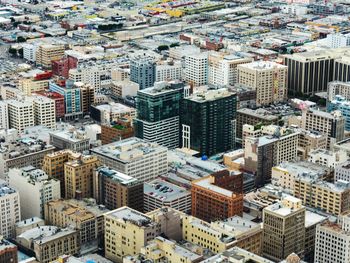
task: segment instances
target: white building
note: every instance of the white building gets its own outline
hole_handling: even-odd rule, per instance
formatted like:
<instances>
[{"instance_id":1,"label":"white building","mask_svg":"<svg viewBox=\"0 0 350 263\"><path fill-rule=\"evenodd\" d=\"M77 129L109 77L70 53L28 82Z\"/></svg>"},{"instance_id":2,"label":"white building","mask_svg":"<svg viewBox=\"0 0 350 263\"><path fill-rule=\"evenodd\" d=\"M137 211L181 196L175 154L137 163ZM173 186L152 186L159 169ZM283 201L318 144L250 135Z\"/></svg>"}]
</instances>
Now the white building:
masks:
<instances>
[{"instance_id":1,"label":"white building","mask_svg":"<svg viewBox=\"0 0 350 263\"><path fill-rule=\"evenodd\" d=\"M180 187L169 182L164 181L160 179L156 179L146 183L144 183L144 212L150 212L157 209L161 208L165 206L178 210L187 214L191 214L191 204L192 206L191 192L182 187Z\"/></svg>"},{"instance_id":2,"label":"white building","mask_svg":"<svg viewBox=\"0 0 350 263\"><path fill-rule=\"evenodd\" d=\"M139 89L139 84L129 80L130 79L126 79L122 81L112 81L111 88L111 93L112 97L116 97L118 99L122 98L126 98L128 96L136 96Z\"/></svg>"},{"instance_id":3,"label":"white building","mask_svg":"<svg viewBox=\"0 0 350 263\"><path fill-rule=\"evenodd\" d=\"M55 101L52 99L43 96L37 95L34 97L32 97L34 112L34 117L35 125L41 125L48 128L53 129L57 128L56 127L56 118L55 105Z\"/></svg>"},{"instance_id":4,"label":"white building","mask_svg":"<svg viewBox=\"0 0 350 263\"><path fill-rule=\"evenodd\" d=\"M281 8L282 13L293 15L294 15L298 16L307 14L308 10L307 6L306 5L294 4L291 4L287 5L282 5Z\"/></svg>"},{"instance_id":5,"label":"white building","mask_svg":"<svg viewBox=\"0 0 350 263\"><path fill-rule=\"evenodd\" d=\"M182 46L174 47L169 49L169 57L175 59L180 60L186 56L190 55L199 54L201 53L200 48L194 45L180 45Z\"/></svg>"},{"instance_id":6,"label":"white building","mask_svg":"<svg viewBox=\"0 0 350 263\"><path fill-rule=\"evenodd\" d=\"M116 121L123 117L128 117L135 118L136 114L136 109L125 105L120 103L111 102L108 104L104 104L95 106L96 109L100 111L100 122L103 123L108 123L108 124L114 121Z\"/></svg>"},{"instance_id":7,"label":"white building","mask_svg":"<svg viewBox=\"0 0 350 263\"><path fill-rule=\"evenodd\" d=\"M182 78L182 65L181 61L177 61L169 60L166 62L161 64L157 64L156 66L155 73L155 82L165 81L176 80L181 80Z\"/></svg>"},{"instance_id":8,"label":"white building","mask_svg":"<svg viewBox=\"0 0 350 263\"><path fill-rule=\"evenodd\" d=\"M347 100L350 100L350 84L349 82L333 81L334 82L329 82L327 88L327 97L328 101L332 101L335 100L337 95L339 95L343 97Z\"/></svg>"},{"instance_id":9,"label":"white building","mask_svg":"<svg viewBox=\"0 0 350 263\"><path fill-rule=\"evenodd\" d=\"M23 219L31 218L36 217L44 218L44 207L46 202L57 199L61 198L60 187L60 181L56 179L49 179L47 174L43 171L35 168L31 166L26 167L9 169L8 178L10 186L18 190L20 195L21 203L21 214Z\"/></svg>"},{"instance_id":10,"label":"white building","mask_svg":"<svg viewBox=\"0 0 350 263\"><path fill-rule=\"evenodd\" d=\"M32 44L27 43L23 45L23 58L28 61L33 62L37 61L36 60L36 52L38 48L38 46L34 44Z\"/></svg>"},{"instance_id":11,"label":"white building","mask_svg":"<svg viewBox=\"0 0 350 263\"><path fill-rule=\"evenodd\" d=\"M35 125L34 118L34 110L33 103L29 101L21 100L10 100L6 102L8 102L9 122L9 127L17 129L19 132L23 132L25 128L30 127Z\"/></svg>"},{"instance_id":12,"label":"white building","mask_svg":"<svg viewBox=\"0 0 350 263\"><path fill-rule=\"evenodd\" d=\"M337 262L341 263L350 262L350 218L349 213L345 215L339 216L338 222L325 221L324 223L317 225L316 230L315 252L315 256L314 261L318 263L326 263Z\"/></svg>"},{"instance_id":13,"label":"white building","mask_svg":"<svg viewBox=\"0 0 350 263\"><path fill-rule=\"evenodd\" d=\"M334 180L336 181L341 180L350 182L350 161L346 161L346 162L341 163L335 166L334 173Z\"/></svg>"},{"instance_id":14,"label":"white building","mask_svg":"<svg viewBox=\"0 0 350 263\"><path fill-rule=\"evenodd\" d=\"M133 137L116 142L91 149L91 154L98 156L101 163L111 168L144 182L152 180L159 176L167 174L168 169L167 152L167 148L154 143L150 143L135 137Z\"/></svg>"},{"instance_id":15,"label":"white building","mask_svg":"<svg viewBox=\"0 0 350 263\"><path fill-rule=\"evenodd\" d=\"M325 150L327 149L318 149L311 151L309 154L308 161L322 165L332 168L334 168L339 164L344 162L347 161L347 155L345 151L336 151L336 152Z\"/></svg>"},{"instance_id":16,"label":"white building","mask_svg":"<svg viewBox=\"0 0 350 263\"><path fill-rule=\"evenodd\" d=\"M4 101L0 101L0 128L3 129L8 129L9 127L8 109L8 104Z\"/></svg>"},{"instance_id":17,"label":"white building","mask_svg":"<svg viewBox=\"0 0 350 263\"><path fill-rule=\"evenodd\" d=\"M217 52L215 53L210 53L209 55L208 84L219 85L233 85L237 82L238 74L237 66L240 64L248 63L253 61L253 58L244 58L233 55L228 55Z\"/></svg>"},{"instance_id":18,"label":"white building","mask_svg":"<svg viewBox=\"0 0 350 263\"><path fill-rule=\"evenodd\" d=\"M238 65L238 83L254 88L256 91L256 101L257 105L263 105L284 101L287 97L287 71L288 67L274 62L266 61L258 61L245 64Z\"/></svg>"},{"instance_id":19,"label":"white building","mask_svg":"<svg viewBox=\"0 0 350 263\"><path fill-rule=\"evenodd\" d=\"M20 202L19 193L13 188L9 187L7 183L1 180L0 183L0 202L1 206L0 221L0 235L6 238L15 238L15 224L19 222L21 218L20 213Z\"/></svg>"},{"instance_id":20,"label":"white building","mask_svg":"<svg viewBox=\"0 0 350 263\"><path fill-rule=\"evenodd\" d=\"M328 47L332 48L336 48L345 47L350 45L350 34L335 33L333 34L328 34L326 38L326 43Z\"/></svg>"},{"instance_id":21,"label":"white building","mask_svg":"<svg viewBox=\"0 0 350 263\"><path fill-rule=\"evenodd\" d=\"M195 86L199 86L206 85L208 81L208 53L204 52L203 53L191 55L185 57L185 80L189 83L194 85Z\"/></svg>"}]
</instances>

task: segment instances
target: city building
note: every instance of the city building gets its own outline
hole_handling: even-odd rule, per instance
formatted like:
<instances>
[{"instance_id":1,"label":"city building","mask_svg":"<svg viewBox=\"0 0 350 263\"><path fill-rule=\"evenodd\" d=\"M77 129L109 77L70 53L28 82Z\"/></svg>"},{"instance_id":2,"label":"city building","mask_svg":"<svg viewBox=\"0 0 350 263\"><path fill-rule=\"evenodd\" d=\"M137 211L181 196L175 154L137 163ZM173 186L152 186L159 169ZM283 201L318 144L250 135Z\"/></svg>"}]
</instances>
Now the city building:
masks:
<instances>
[{"instance_id":1,"label":"city building","mask_svg":"<svg viewBox=\"0 0 350 263\"><path fill-rule=\"evenodd\" d=\"M31 165L37 168L41 168L43 160L46 154L54 152L55 147L46 143L39 139L25 138L18 140L18 135L16 132L15 138L9 140L1 143L0 160L0 174L4 180L6 174L10 168L14 168L23 167ZM9 135L4 136L8 138L9 138Z\"/></svg>"},{"instance_id":2,"label":"city building","mask_svg":"<svg viewBox=\"0 0 350 263\"><path fill-rule=\"evenodd\" d=\"M331 178L331 169L326 167L322 164L314 163L306 161L300 161L298 162L284 162L278 165L273 167L272 170L271 183L284 189L288 189L292 191L294 190L294 184L295 178L302 174L310 174L316 178L322 179L326 180Z\"/></svg>"},{"instance_id":3,"label":"city building","mask_svg":"<svg viewBox=\"0 0 350 263\"><path fill-rule=\"evenodd\" d=\"M45 221L42 219L38 217L31 217L33 218L26 219L21 221L17 223L15 227L16 233L16 237L25 232L28 230L35 228L39 226L43 226L45 225Z\"/></svg>"},{"instance_id":4,"label":"city building","mask_svg":"<svg viewBox=\"0 0 350 263\"><path fill-rule=\"evenodd\" d=\"M8 106L7 102L3 101L0 101L0 128L3 129L9 129L9 119Z\"/></svg>"},{"instance_id":5,"label":"city building","mask_svg":"<svg viewBox=\"0 0 350 263\"><path fill-rule=\"evenodd\" d=\"M21 72L21 77L18 82L18 86L17 84L18 89L22 91L25 95L29 96L33 94L35 92L43 91L47 89L49 85L49 80L52 76L52 73L48 71L36 70L31 70L27 72Z\"/></svg>"},{"instance_id":6,"label":"city building","mask_svg":"<svg viewBox=\"0 0 350 263\"><path fill-rule=\"evenodd\" d=\"M181 104L180 119L181 120L182 148L190 149L196 151L201 155L205 155L210 156L222 152L233 149L235 144L236 116L236 95L230 92L226 89L220 89L201 92L199 92L183 99Z\"/></svg>"},{"instance_id":7,"label":"city building","mask_svg":"<svg viewBox=\"0 0 350 263\"><path fill-rule=\"evenodd\" d=\"M243 196L242 192L243 183L242 174L240 173L231 172L224 170L225 171L218 172L206 177L192 181L191 194L192 192L192 215L208 222L225 219L237 215L242 215L243 211Z\"/></svg>"},{"instance_id":8,"label":"city building","mask_svg":"<svg viewBox=\"0 0 350 263\"><path fill-rule=\"evenodd\" d=\"M132 125L132 120L131 118L123 117L122 119L121 117L118 121L107 124L102 124L101 127L101 139L102 145L107 144L109 144L118 141L129 138L134 136L134 128Z\"/></svg>"},{"instance_id":9,"label":"city building","mask_svg":"<svg viewBox=\"0 0 350 263\"><path fill-rule=\"evenodd\" d=\"M67 162L79 159L81 155L80 153L74 152L70 150L60 150L62 151L57 151L52 153L46 154L43 160L42 165L42 170L47 174L49 178L54 178L60 181L61 187L61 194L63 198L65 195L65 187L64 168L64 164Z\"/></svg>"},{"instance_id":10,"label":"city building","mask_svg":"<svg viewBox=\"0 0 350 263\"><path fill-rule=\"evenodd\" d=\"M327 148L332 148L335 143L344 139L345 119L339 111L337 111L330 113L324 112L319 110L307 109L302 112L302 128L306 130L311 130L320 132L328 136L327 141Z\"/></svg>"},{"instance_id":11,"label":"city building","mask_svg":"<svg viewBox=\"0 0 350 263\"><path fill-rule=\"evenodd\" d=\"M273 261L271 261L265 258L238 247L233 247L223 252L208 258L200 262L205 263L209 263L226 262L224 261L231 262L237 260L242 260L243 262L247 262L251 261L255 263L273 263Z\"/></svg>"},{"instance_id":12,"label":"city building","mask_svg":"<svg viewBox=\"0 0 350 263\"><path fill-rule=\"evenodd\" d=\"M134 120L135 136L150 142L157 143L170 149L179 147L179 143L180 135L179 131L180 123L180 107L184 94L184 84L180 82L156 82L153 87L143 89L138 91L136 99L137 116Z\"/></svg>"},{"instance_id":13,"label":"city building","mask_svg":"<svg viewBox=\"0 0 350 263\"><path fill-rule=\"evenodd\" d=\"M174 61L170 59L166 60L168 61L162 61L156 65L155 70L155 82L167 81L174 80L181 80L182 78L182 65L181 61Z\"/></svg>"},{"instance_id":14,"label":"city building","mask_svg":"<svg viewBox=\"0 0 350 263\"><path fill-rule=\"evenodd\" d=\"M91 117L95 120L102 123L103 124L110 124L110 123L119 121L122 118L129 118L134 119L136 116L136 109L132 107L130 107L120 103L109 102L108 104L104 104L93 106L91 108Z\"/></svg>"},{"instance_id":15,"label":"city building","mask_svg":"<svg viewBox=\"0 0 350 263\"><path fill-rule=\"evenodd\" d=\"M64 56L64 46L60 45L54 45L44 44L46 45L41 45L37 48L35 53L36 59L35 61L37 65L40 65L45 68L51 68L52 64L52 61L60 59Z\"/></svg>"},{"instance_id":16,"label":"city building","mask_svg":"<svg viewBox=\"0 0 350 263\"><path fill-rule=\"evenodd\" d=\"M319 209L333 215L339 215L350 210L349 197L350 199L350 187L349 182L340 180L334 183L324 181L313 174L299 174L294 180L294 188L293 195L296 197L301 199L304 205Z\"/></svg>"},{"instance_id":17,"label":"city building","mask_svg":"<svg viewBox=\"0 0 350 263\"><path fill-rule=\"evenodd\" d=\"M143 196L144 208L144 212L150 212L157 209L164 207L169 207L177 210L187 214L191 214L191 204L192 206L191 197L191 192L184 188L163 180L157 178L157 179L144 183L144 192Z\"/></svg>"},{"instance_id":18,"label":"city building","mask_svg":"<svg viewBox=\"0 0 350 263\"><path fill-rule=\"evenodd\" d=\"M287 96L287 66L282 65L274 62L263 61L258 61L245 64L238 65L238 83L254 88L256 91L256 103L258 106L265 105L286 100Z\"/></svg>"},{"instance_id":19,"label":"city building","mask_svg":"<svg viewBox=\"0 0 350 263\"><path fill-rule=\"evenodd\" d=\"M85 198L89 198L93 197L93 184L94 170L99 166L99 162L96 156L87 155L83 155L77 159L64 163L64 174L65 196L67 198L74 198L78 199Z\"/></svg>"},{"instance_id":20,"label":"city building","mask_svg":"<svg viewBox=\"0 0 350 263\"><path fill-rule=\"evenodd\" d=\"M331 48L336 48L349 46L350 44L350 35L348 34L337 33L333 34L328 34L326 38L327 46Z\"/></svg>"},{"instance_id":21,"label":"city building","mask_svg":"<svg viewBox=\"0 0 350 263\"><path fill-rule=\"evenodd\" d=\"M135 178L129 176L115 170L110 169L106 167L101 167L97 169L96 174L93 181L94 191L94 197L98 202L98 203L102 204L107 208L111 210L126 206L131 208L142 212L144 209L143 183Z\"/></svg>"},{"instance_id":22,"label":"city building","mask_svg":"<svg viewBox=\"0 0 350 263\"><path fill-rule=\"evenodd\" d=\"M0 261L1 263L5 263L18 262L18 251L17 246L11 243L2 237L0 241Z\"/></svg>"},{"instance_id":23,"label":"city building","mask_svg":"<svg viewBox=\"0 0 350 263\"><path fill-rule=\"evenodd\" d=\"M55 129L56 127L56 113L55 111L56 107L55 100L53 100L44 96L36 95L32 97L33 108L34 114L34 121L35 125L40 125L46 127L50 129Z\"/></svg>"},{"instance_id":24,"label":"city building","mask_svg":"<svg viewBox=\"0 0 350 263\"><path fill-rule=\"evenodd\" d=\"M209 63L208 72L208 83L213 85L224 86L233 85L238 82L238 73L237 66L241 64L249 63L253 61L253 58L249 57L242 57L234 55L230 55L222 53L210 53L208 59L208 65Z\"/></svg>"},{"instance_id":25,"label":"city building","mask_svg":"<svg viewBox=\"0 0 350 263\"><path fill-rule=\"evenodd\" d=\"M237 142L241 142L243 145L242 137L243 139L243 125L247 124L255 126L256 125L264 125L277 124L278 120L278 116L276 116L272 114L268 111L264 109L261 108L256 110L247 108L242 108L244 109L238 109L237 111L236 126L236 140Z\"/></svg>"},{"instance_id":26,"label":"city building","mask_svg":"<svg viewBox=\"0 0 350 263\"><path fill-rule=\"evenodd\" d=\"M50 143L57 148L57 149L62 150L68 149L77 152L82 152L90 149L90 139L91 138L87 137L86 131L82 130L77 130L73 127L71 128L60 130L56 130L49 133L50 139Z\"/></svg>"},{"instance_id":27,"label":"city building","mask_svg":"<svg viewBox=\"0 0 350 263\"><path fill-rule=\"evenodd\" d=\"M79 232L79 243L81 247L81 252L85 254L88 252L95 251L99 246L103 244L104 236L104 213L109 212L105 207L96 204L95 200L91 199L78 200L74 199L65 200L61 199L57 199L47 202L45 205L45 220L47 224L63 228L68 227L72 227Z\"/></svg>"},{"instance_id":28,"label":"city building","mask_svg":"<svg viewBox=\"0 0 350 263\"><path fill-rule=\"evenodd\" d=\"M305 245L305 208L302 204L302 201L289 195L281 201L264 208L263 213L263 256L274 261L280 261L284 259L292 253L295 253L301 257L303 256Z\"/></svg>"},{"instance_id":29,"label":"city building","mask_svg":"<svg viewBox=\"0 0 350 263\"><path fill-rule=\"evenodd\" d=\"M64 81L61 83L56 83L51 81L49 84L49 89L50 91L58 93L64 96L65 108L65 118L69 120L77 118L82 116L82 111L81 94L82 90L79 86L80 85L78 82L78 87L72 80L66 80L68 81Z\"/></svg>"},{"instance_id":30,"label":"city building","mask_svg":"<svg viewBox=\"0 0 350 263\"><path fill-rule=\"evenodd\" d=\"M123 262L123 257L129 255L134 255L140 253L141 250L148 242L152 240L160 234L160 225L152 221L150 217L137 211L127 207L121 207L121 208L111 211L105 214L105 254L106 258L118 263Z\"/></svg>"},{"instance_id":31,"label":"city building","mask_svg":"<svg viewBox=\"0 0 350 263\"><path fill-rule=\"evenodd\" d=\"M342 116L344 116L345 120L345 129L346 131L350 131L350 101L345 99L346 98L339 96L341 95L336 95L335 98L335 100L329 101L328 104L327 108L329 112L335 111L336 110L341 112Z\"/></svg>"},{"instance_id":32,"label":"city building","mask_svg":"<svg viewBox=\"0 0 350 263\"><path fill-rule=\"evenodd\" d=\"M20 196L21 214L21 219L26 219L36 217L44 218L44 207L46 202L56 199L61 198L60 183L57 179L49 179L47 174L43 171L32 166L28 166L23 168L13 168L9 170L8 177L9 185L17 190L18 190Z\"/></svg>"},{"instance_id":33,"label":"city building","mask_svg":"<svg viewBox=\"0 0 350 263\"><path fill-rule=\"evenodd\" d=\"M13 188L8 186L7 182L0 180L0 202L2 206L1 210L2 210L0 217L1 224L0 225L0 235L5 238L13 238L16 236L15 229L15 224L21 220L20 201L19 193ZM1 261L1 256L0 257L0 263ZM0 247L1 249L1 244ZM1 251L0 254L1 255Z\"/></svg>"},{"instance_id":34,"label":"city building","mask_svg":"<svg viewBox=\"0 0 350 263\"><path fill-rule=\"evenodd\" d=\"M202 53L187 55L186 54L185 58L184 79L191 85L195 86L199 86L206 85L208 82L208 53L202 52L204 53Z\"/></svg>"},{"instance_id":35,"label":"city building","mask_svg":"<svg viewBox=\"0 0 350 263\"><path fill-rule=\"evenodd\" d=\"M154 143L150 143L136 137L132 137L127 139L91 149L90 152L98 157L101 163L102 164L110 168L135 178L142 182L149 181L159 176L167 174L168 168L167 153L167 149Z\"/></svg>"},{"instance_id":36,"label":"city building","mask_svg":"<svg viewBox=\"0 0 350 263\"><path fill-rule=\"evenodd\" d=\"M34 114L34 110L33 103L27 100L9 100L7 101L8 105L9 123L9 128L13 128L18 130L19 132L23 132L25 128L30 127L35 125Z\"/></svg>"},{"instance_id":37,"label":"city building","mask_svg":"<svg viewBox=\"0 0 350 263\"><path fill-rule=\"evenodd\" d=\"M308 156L308 160L313 163L315 163L332 168L334 169L337 165L344 162L348 159L347 155L345 151L329 151L325 149L317 149L312 151L311 151Z\"/></svg>"},{"instance_id":38,"label":"city building","mask_svg":"<svg viewBox=\"0 0 350 263\"><path fill-rule=\"evenodd\" d=\"M126 80L118 81L112 81L111 88L111 94L112 98L121 99L123 98L124 99L130 96L132 97L136 96L138 91L139 91L139 84L129 80L130 79L124 79Z\"/></svg>"},{"instance_id":39,"label":"city building","mask_svg":"<svg viewBox=\"0 0 350 263\"><path fill-rule=\"evenodd\" d=\"M24 59L31 62L35 62L36 60L36 51L38 47L37 45L33 44L25 43L23 46L23 59Z\"/></svg>"},{"instance_id":40,"label":"city building","mask_svg":"<svg viewBox=\"0 0 350 263\"><path fill-rule=\"evenodd\" d=\"M156 64L152 58L145 56L141 57L136 57L131 60L130 67L130 80L134 82L139 84L139 89L141 90L150 87L152 87L156 79Z\"/></svg>"},{"instance_id":41,"label":"city building","mask_svg":"<svg viewBox=\"0 0 350 263\"><path fill-rule=\"evenodd\" d=\"M316 226L315 255L314 262L324 263L329 262L345 262L349 261L350 257L349 244L350 240L349 229L349 215L347 212L346 214L339 216L337 221L333 219L330 219Z\"/></svg>"},{"instance_id":42,"label":"city building","mask_svg":"<svg viewBox=\"0 0 350 263\"><path fill-rule=\"evenodd\" d=\"M80 251L80 247L78 235L78 231L71 229L62 229L58 227L45 225L45 226L36 227L23 233L16 238L16 241L22 246L31 251L35 254L36 259L40 262L45 263L49 263L56 259L60 256L64 254L75 254Z\"/></svg>"},{"instance_id":43,"label":"city building","mask_svg":"<svg viewBox=\"0 0 350 263\"><path fill-rule=\"evenodd\" d=\"M318 51L311 52L297 53L290 55L284 55L284 64L288 67L288 71L287 86L289 90L290 94L294 95L303 94L314 94L318 92L326 91L328 83L333 80L333 71L335 54L323 50L322 52Z\"/></svg>"},{"instance_id":44,"label":"city building","mask_svg":"<svg viewBox=\"0 0 350 263\"><path fill-rule=\"evenodd\" d=\"M347 181L350 182L350 161L347 160L347 161L337 164L334 168L334 181L336 182L339 180Z\"/></svg>"},{"instance_id":45,"label":"city building","mask_svg":"<svg viewBox=\"0 0 350 263\"><path fill-rule=\"evenodd\" d=\"M327 92L327 102L335 100L337 95L339 95L347 100L350 100L350 83L348 82L337 81L333 81L328 83Z\"/></svg>"},{"instance_id":46,"label":"city building","mask_svg":"<svg viewBox=\"0 0 350 263\"><path fill-rule=\"evenodd\" d=\"M64 96L61 95L61 94L54 92L47 91L44 91L40 92L36 92L32 94L35 96L39 95L50 99L54 101L55 103L55 114L56 120L60 120L64 119L65 115L65 107Z\"/></svg>"},{"instance_id":47,"label":"city building","mask_svg":"<svg viewBox=\"0 0 350 263\"><path fill-rule=\"evenodd\" d=\"M326 149L327 147L327 135L324 134L320 132L314 131L310 131L302 129L299 129L298 148L298 158L299 156L301 160L307 160L309 153L314 150L319 149Z\"/></svg>"}]
</instances>

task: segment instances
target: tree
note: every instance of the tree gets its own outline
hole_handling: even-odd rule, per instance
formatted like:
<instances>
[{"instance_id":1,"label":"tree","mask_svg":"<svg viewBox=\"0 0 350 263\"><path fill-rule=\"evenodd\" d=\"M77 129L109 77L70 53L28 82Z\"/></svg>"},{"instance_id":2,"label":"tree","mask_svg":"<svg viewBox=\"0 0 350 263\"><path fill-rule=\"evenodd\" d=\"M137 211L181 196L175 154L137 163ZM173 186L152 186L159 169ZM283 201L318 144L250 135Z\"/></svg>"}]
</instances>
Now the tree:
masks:
<instances>
[{"instance_id":1,"label":"tree","mask_svg":"<svg viewBox=\"0 0 350 263\"><path fill-rule=\"evenodd\" d=\"M8 51L12 56L15 56L17 54L17 50L14 48L10 47Z\"/></svg>"},{"instance_id":2,"label":"tree","mask_svg":"<svg viewBox=\"0 0 350 263\"><path fill-rule=\"evenodd\" d=\"M159 47L157 48L159 52L166 50L170 49L169 48L169 46L167 45L159 45L161 46L157 46Z\"/></svg>"},{"instance_id":3,"label":"tree","mask_svg":"<svg viewBox=\"0 0 350 263\"><path fill-rule=\"evenodd\" d=\"M170 44L170 47L174 47L179 46L179 43L178 42Z\"/></svg>"},{"instance_id":4,"label":"tree","mask_svg":"<svg viewBox=\"0 0 350 263\"><path fill-rule=\"evenodd\" d=\"M26 39L24 37L20 36L18 37L17 38L17 42L19 43L26 42Z\"/></svg>"},{"instance_id":5,"label":"tree","mask_svg":"<svg viewBox=\"0 0 350 263\"><path fill-rule=\"evenodd\" d=\"M17 52L20 58L23 58L23 48L22 48L17 51L19 52Z\"/></svg>"}]
</instances>

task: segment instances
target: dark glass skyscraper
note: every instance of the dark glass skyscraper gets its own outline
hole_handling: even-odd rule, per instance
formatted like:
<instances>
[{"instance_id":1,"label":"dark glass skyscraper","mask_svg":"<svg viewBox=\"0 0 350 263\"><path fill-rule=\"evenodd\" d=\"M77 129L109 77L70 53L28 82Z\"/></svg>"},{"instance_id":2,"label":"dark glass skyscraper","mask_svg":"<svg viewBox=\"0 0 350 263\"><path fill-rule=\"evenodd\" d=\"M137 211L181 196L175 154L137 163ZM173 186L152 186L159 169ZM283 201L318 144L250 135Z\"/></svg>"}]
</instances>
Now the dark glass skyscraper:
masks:
<instances>
[{"instance_id":1,"label":"dark glass skyscraper","mask_svg":"<svg viewBox=\"0 0 350 263\"><path fill-rule=\"evenodd\" d=\"M156 142L161 145L171 148L175 148L179 146L179 130L180 124L179 120L180 108L180 103L183 98L184 83L180 82L157 82L154 87L149 88L139 91L136 99L137 117L134 121L135 136L151 142Z\"/></svg>"},{"instance_id":2,"label":"dark glass skyscraper","mask_svg":"<svg viewBox=\"0 0 350 263\"><path fill-rule=\"evenodd\" d=\"M182 134L182 147L189 148L198 152L202 155L212 155L229 150L234 148L235 140L236 106L236 94L231 93L226 89L220 89L216 90L210 90L202 93L198 93L182 100L180 118L181 118Z\"/></svg>"}]
</instances>

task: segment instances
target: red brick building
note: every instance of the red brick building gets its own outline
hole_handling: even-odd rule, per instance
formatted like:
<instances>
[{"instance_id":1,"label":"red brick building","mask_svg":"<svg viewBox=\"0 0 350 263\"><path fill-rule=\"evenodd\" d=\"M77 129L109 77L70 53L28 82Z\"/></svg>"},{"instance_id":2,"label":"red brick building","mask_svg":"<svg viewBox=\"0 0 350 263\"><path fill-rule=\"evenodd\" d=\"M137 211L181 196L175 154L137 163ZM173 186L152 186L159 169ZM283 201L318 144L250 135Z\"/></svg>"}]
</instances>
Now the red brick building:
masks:
<instances>
[{"instance_id":1,"label":"red brick building","mask_svg":"<svg viewBox=\"0 0 350 263\"><path fill-rule=\"evenodd\" d=\"M192 196L192 215L196 217L209 222L218 220L222 220L237 215L242 215L243 211L243 195L242 191L243 183L243 178L241 172L232 173L227 170L223 170L206 177L193 181L191 190Z\"/></svg>"},{"instance_id":2,"label":"red brick building","mask_svg":"<svg viewBox=\"0 0 350 263\"><path fill-rule=\"evenodd\" d=\"M68 56L61 59L52 61L52 71L54 75L59 76L66 78L70 77L69 76L69 70L77 67L78 62L77 58L70 56Z\"/></svg>"}]
</instances>

